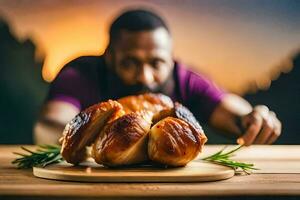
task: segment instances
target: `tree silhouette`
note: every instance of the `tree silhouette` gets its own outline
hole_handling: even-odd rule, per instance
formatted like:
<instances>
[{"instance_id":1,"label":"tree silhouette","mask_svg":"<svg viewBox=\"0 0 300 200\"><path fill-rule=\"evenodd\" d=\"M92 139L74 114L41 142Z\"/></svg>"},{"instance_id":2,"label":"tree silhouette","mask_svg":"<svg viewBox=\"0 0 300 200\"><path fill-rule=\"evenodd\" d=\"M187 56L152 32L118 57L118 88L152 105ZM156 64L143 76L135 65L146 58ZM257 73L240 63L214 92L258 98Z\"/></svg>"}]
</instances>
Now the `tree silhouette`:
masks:
<instances>
[{"instance_id":1,"label":"tree silhouette","mask_svg":"<svg viewBox=\"0 0 300 200\"><path fill-rule=\"evenodd\" d=\"M0 39L1 43L0 48L0 92L1 96L0 101L1 110L0 121L0 143L8 143L12 144L21 143L32 143L32 126L39 111L40 106L47 92L47 84L42 80L41 71L42 63L35 60L35 56L36 46L29 38L23 42L18 40L11 32L8 25L5 21L0 19Z\"/></svg>"}]
</instances>

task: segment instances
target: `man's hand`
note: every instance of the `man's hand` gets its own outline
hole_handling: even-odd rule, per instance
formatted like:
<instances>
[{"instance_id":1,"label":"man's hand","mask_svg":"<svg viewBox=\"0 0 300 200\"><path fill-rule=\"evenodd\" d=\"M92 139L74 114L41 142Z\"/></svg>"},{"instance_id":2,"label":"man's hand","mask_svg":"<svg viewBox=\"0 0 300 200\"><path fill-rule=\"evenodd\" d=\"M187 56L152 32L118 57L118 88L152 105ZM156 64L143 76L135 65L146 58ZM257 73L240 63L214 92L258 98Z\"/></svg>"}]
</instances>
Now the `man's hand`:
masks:
<instances>
[{"instance_id":1,"label":"man's hand","mask_svg":"<svg viewBox=\"0 0 300 200\"><path fill-rule=\"evenodd\" d=\"M248 146L252 144L270 144L274 142L280 136L281 132L281 123L276 116L274 112L270 111L266 106L260 105L253 108L246 100L236 95L232 94L226 94L226 95L221 102L217 107L212 114L209 123L215 128L225 133L238 138L236 143L243 145Z\"/></svg>"},{"instance_id":2,"label":"man's hand","mask_svg":"<svg viewBox=\"0 0 300 200\"><path fill-rule=\"evenodd\" d=\"M271 144L276 141L276 139L280 136L281 132L282 125L278 118L277 118L275 113L269 110L268 107L261 105L254 107L253 111L249 114L245 115L241 118L241 124L243 128L245 131L244 135L243 135L237 139L237 142L242 145L248 146L252 144Z\"/></svg>"}]
</instances>

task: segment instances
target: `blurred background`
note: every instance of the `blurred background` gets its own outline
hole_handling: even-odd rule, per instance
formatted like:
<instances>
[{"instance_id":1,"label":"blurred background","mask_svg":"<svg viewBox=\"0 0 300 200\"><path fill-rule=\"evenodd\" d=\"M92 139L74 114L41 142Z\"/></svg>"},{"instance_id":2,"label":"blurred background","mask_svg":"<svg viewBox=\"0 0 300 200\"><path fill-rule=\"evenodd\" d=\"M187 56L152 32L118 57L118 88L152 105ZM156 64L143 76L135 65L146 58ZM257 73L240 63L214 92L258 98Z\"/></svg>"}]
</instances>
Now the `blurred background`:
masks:
<instances>
[{"instance_id":1,"label":"blurred background","mask_svg":"<svg viewBox=\"0 0 300 200\"><path fill-rule=\"evenodd\" d=\"M296 0L162 0L143 1L121 0L102 1L92 0L0 0L0 111L0 143L5 144L32 143L32 128L47 92L50 84L64 64L80 55L99 55L103 53L107 43L109 26L114 17L127 8L140 6L153 8L165 18L170 27L175 45L175 58L189 65L194 70L206 74L227 90L243 96L253 104L266 104L277 113L283 124L283 135L278 139L277 144L300 144L300 136L300 104L300 1ZM231 143L235 141L221 137L209 128L205 127L210 143Z\"/></svg>"}]
</instances>

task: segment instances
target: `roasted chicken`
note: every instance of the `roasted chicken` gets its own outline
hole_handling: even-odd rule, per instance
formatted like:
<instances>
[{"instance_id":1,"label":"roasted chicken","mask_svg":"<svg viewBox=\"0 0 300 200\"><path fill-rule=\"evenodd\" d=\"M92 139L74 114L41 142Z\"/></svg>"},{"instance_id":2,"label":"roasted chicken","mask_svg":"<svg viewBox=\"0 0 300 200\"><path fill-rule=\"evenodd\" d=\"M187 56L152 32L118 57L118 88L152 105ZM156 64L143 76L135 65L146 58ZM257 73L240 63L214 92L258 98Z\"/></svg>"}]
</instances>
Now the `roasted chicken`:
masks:
<instances>
[{"instance_id":1,"label":"roasted chicken","mask_svg":"<svg viewBox=\"0 0 300 200\"><path fill-rule=\"evenodd\" d=\"M82 161L86 158L86 147L92 144L100 133L106 124L116 119L125 114L122 105L116 101L108 100L110 101L100 103L92 106L81 112L70 121L66 126L63 132L63 137L62 148L61 153L65 160L70 163L77 164Z\"/></svg>"},{"instance_id":2,"label":"roasted chicken","mask_svg":"<svg viewBox=\"0 0 300 200\"><path fill-rule=\"evenodd\" d=\"M147 151L147 146L148 134L150 130L151 125L151 121L149 121L144 118L140 114L132 112L132 113L123 116L113 122L108 124L102 131L98 138L96 140L93 146L92 154L94 158L97 163L102 164L109 166L113 166L128 165L140 163L148 160Z\"/></svg>"},{"instance_id":3,"label":"roasted chicken","mask_svg":"<svg viewBox=\"0 0 300 200\"><path fill-rule=\"evenodd\" d=\"M191 112L185 107L178 103L173 104L172 100L165 95L148 93L148 94L124 97L116 101L110 100L94 105L79 113L71 122L67 124L63 133L63 140L61 154L66 161L73 164L77 164L83 161L86 157L86 147L92 145L92 156L97 163L107 166L112 167L129 165L143 163L150 161L169 166L184 166L198 155L207 139L201 127Z\"/></svg>"}]
</instances>

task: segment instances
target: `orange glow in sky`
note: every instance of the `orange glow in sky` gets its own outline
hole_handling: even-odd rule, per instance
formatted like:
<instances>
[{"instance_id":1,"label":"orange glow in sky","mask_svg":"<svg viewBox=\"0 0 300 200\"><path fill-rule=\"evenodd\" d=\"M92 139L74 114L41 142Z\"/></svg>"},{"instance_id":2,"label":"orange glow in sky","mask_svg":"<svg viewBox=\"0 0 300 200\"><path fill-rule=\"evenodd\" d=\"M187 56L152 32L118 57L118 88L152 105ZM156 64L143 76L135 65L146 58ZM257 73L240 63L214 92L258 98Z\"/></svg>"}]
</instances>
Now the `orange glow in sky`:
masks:
<instances>
[{"instance_id":1,"label":"orange glow in sky","mask_svg":"<svg viewBox=\"0 0 300 200\"><path fill-rule=\"evenodd\" d=\"M163 3L156 1L149 3L142 1L65 1L34 1L26 4L19 1L0 1L0 16L7 20L13 32L21 39L29 37L38 45L38 49L46 55L42 74L45 81L52 81L64 64L78 56L85 55L100 55L106 48L108 27L113 18L123 9L129 6L144 5L154 8L166 19L171 29L175 45L174 50L175 58L190 65L193 69L207 74L227 89L240 93L248 83L257 79L270 70L293 51L300 46L300 27L292 28L288 25L276 21L272 21L272 17L260 21L253 17L246 16L234 10L219 12L217 8L210 6L199 6L198 11L194 3L183 5L179 1L175 1L171 4Z\"/></svg>"}]
</instances>

